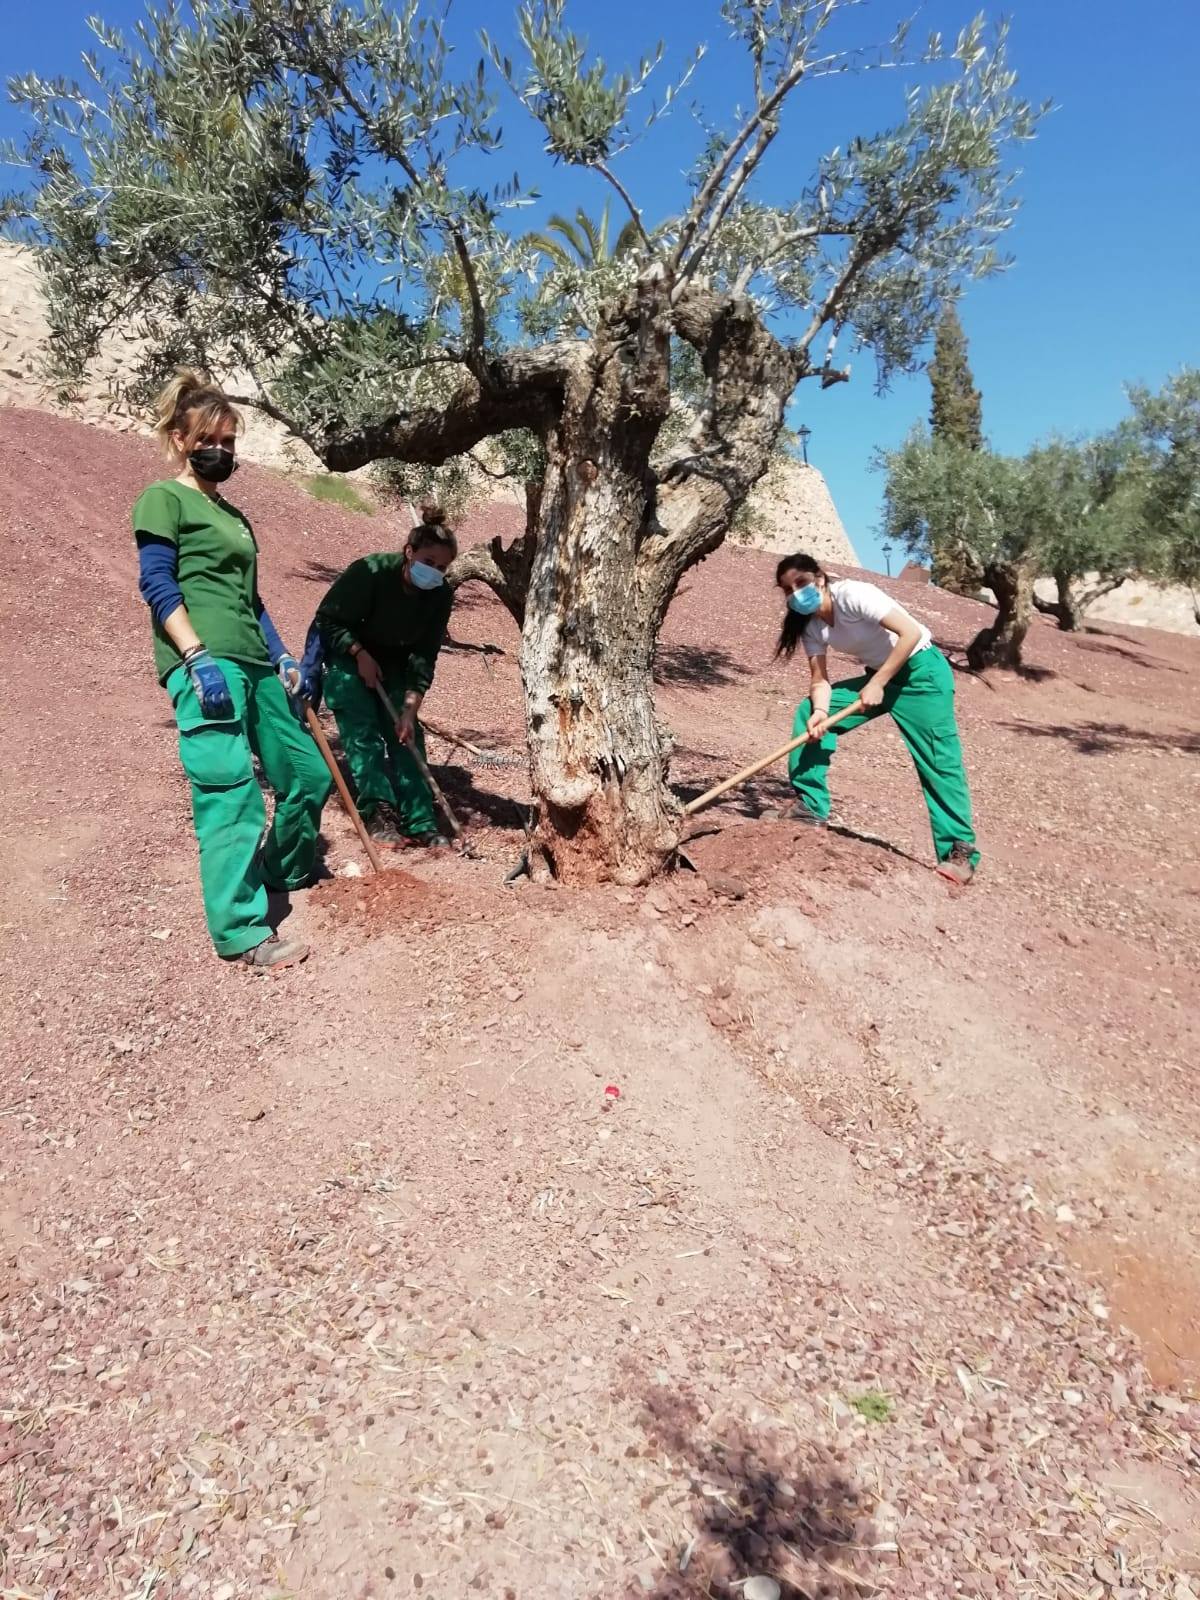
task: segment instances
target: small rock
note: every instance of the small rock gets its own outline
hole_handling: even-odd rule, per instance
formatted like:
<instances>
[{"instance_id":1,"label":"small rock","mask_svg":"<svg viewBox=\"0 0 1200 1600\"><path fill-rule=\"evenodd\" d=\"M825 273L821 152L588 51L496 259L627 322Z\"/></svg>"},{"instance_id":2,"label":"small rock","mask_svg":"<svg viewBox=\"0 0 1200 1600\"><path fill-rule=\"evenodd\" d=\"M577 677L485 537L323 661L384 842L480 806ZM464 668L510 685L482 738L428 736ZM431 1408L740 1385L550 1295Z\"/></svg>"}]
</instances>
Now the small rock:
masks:
<instances>
[{"instance_id":1,"label":"small rock","mask_svg":"<svg viewBox=\"0 0 1200 1600\"><path fill-rule=\"evenodd\" d=\"M707 877L708 886L714 893L733 900L740 900L744 898L747 892L746 885L740 880L730 875L722 873L709 873Z\"/></svg>"}]
</instances>

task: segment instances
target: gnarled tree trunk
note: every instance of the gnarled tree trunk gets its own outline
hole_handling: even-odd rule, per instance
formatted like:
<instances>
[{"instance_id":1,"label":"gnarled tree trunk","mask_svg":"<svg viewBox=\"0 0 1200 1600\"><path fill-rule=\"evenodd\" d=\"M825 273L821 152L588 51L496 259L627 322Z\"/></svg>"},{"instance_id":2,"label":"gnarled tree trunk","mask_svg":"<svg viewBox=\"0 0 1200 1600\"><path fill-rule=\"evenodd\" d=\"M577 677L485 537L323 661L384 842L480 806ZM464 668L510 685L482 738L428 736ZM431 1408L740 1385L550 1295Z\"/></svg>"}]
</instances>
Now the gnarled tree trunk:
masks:
<instances>
[{"instance_id":1,"label":"gnarled tree trunk","mask_svg":"<svg viewBox=\"0 0 1200 1600\"><path fill-rule=\"evenodd\" d=\"M1073 592L1072 573L1057 567L1053 573L1056 589L1056 599L1052 601L1045 600L1033 593L1033 606L1040 614L1053 616L1061 631L1075 631L1079 624L1081 609L1076 603Z\"/></svg>"},{"instance_id":2,"label":"gnarled tree trunk","mask_svg":"<svg viewBox=\"0 0 1200 1600\"><path fill-rule=\"evenodd\" d=\"M568 378L561 417L550 435L526 599L521 654L534 798L539 811L534 842L542 863L564 882L593 882L606 877L631 884L648 878L676 842L676 809L666 788L667 758L664 737L654 715L651 668L654 640L637 595L638 550L650 486L649 458L670 404L668 303L661 278L639 284L636 307L620 310L602 324Z\"/></svg>"},{"instance_id":3,"label":"gnarled tree trunk","mask_svg":"<svg viewBox=\"0 0 1200 1600\"><path fill-rule=\"evenodd\" d=\"M679 839L680 806L667 786L670 742L654 708L652 664L659 628L682 573L721 542L737 509L768 463L797 374L795 359L763 329L748 301L723 299L695 289L673 306L664 280L640 283L636 307L602 325L570 376L560 421L550 434L525 606L521 660L526 698L533 794L539 812L534 841L539 862L565 882L644 882L661 869ZM681 453L666 464L651 465L657 435L669 408L669 340L672 329L698 345L711 381L710 402Z\"/></svg>"},{"instance_id":4,"label":"gnarled tree trunk","mask_svg":"<svg viewBox=\"0 0 1200 1600\"><path fill-rule=\"evenodd\" d=\"M1130 572L1100 573L1089 587L1085 582L1077 589L1072 574L1064 569L1056 568L1053 574L1056 585L1057 601L1043 600L1035 594L1033 603L1039 613L1054 616L1062 631L1077 631L1086 612L1097 600L1118 589L1134 575Z\"/></svg>"},{"instance_id":5,"label":"gnarled tree trunk","mask_svg":"<svg viewBox=\"0 0 1200 1600\"><path fill-rule=\"evenodd\" d=\"M968 647L967 654L969 664L976 672L992 665L1015 670L1021 668L1023 643L1032 621L1034 569L1025 563L1012 562L984 566L984 581L996 597L998 613L995 623L979 632Z\"/></svg>"}]
</instances>

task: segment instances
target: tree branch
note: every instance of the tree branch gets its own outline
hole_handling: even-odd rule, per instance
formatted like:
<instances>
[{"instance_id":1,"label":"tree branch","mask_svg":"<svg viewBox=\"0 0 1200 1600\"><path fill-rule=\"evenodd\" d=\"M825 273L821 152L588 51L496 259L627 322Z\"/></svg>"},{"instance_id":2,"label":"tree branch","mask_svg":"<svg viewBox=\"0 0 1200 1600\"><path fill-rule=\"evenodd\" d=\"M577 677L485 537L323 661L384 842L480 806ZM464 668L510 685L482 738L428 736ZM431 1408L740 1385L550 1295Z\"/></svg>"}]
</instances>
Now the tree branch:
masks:
<instances>
[{"instance_id":1,"label":"tree branch","mask_svg":"<svg viewBox=\"0 0 1200 1600\"><path fill-rule=\"evenodd\" d=\"M679 239L671 259L672 268L677 270L743 147L763 123L769 121L773 113L803 77L807 63L806 58L802 55L789 71L781 76L771 94L761 101L726 148L704 182L682 226Z\"/></svg>"},{"instance_id":2,"label":"tree branch","mask_svg":"<svg viewBox=\"0 0 1200 1600\"><path fill-rule=\"evenodd\" d=\"M473 371L482 358L486 337L486 318L476 274L459 227L452 227L451 234L463 273L471 305L471 353L474 359L468 362Z\"/></svg>"},{"instance_id":3,"label":"tree branch","mask_svg":"<svg viewBox=\"0 0 1200 1600\"><path fill-rule=\"evenodd\" d=\"M464 454L484 438L516 428L528 428L541 433L558 419L568 378L586 354L586 345L580 340L525 349L515 349L486 363L482 378L471 373L445 401L390 415L352 428L328 427L322 437L306 441L330 470L349 471L378 459L393 459L438 466L454 456Z\"/></svg>"},{"instance_id":4,"label":"tree branch","mask_svg":"<svg viewBox=\"0 0 1200 1600\"><path fill-rule=\"evenodd\" d=\"M498 534L486 543L473 546L457 557L448 570L447 583L456 590L461 584L472 581L483 582L495 593L513 617L519 628L523 626L534 540L527 534L518 537L505 549Z\"/></svg>"},{"instance_id":5,"label":"tree branch","mask_svg":"<svg viewBox=\"0 0 1200 1600\"><path fill-rule=\"evenodd\" d=\"M692 433L659 474L655 500L640 540L638 571L639 598L652 624L660 622L680 576L721 543L732 517L769 464L796 375L794 355L774 337L746 300L691 286L671 313L674 331L700 352L709 391Z\"/></svg>"},{"instance_id":6,"label":"tree branch","mask_svg":"<svg viewBox=\"0 0 1200 1600\"><path fill-rule=\"evenodd\" d=\"M614 188L627 207L641 239L648 252L653 252L653 246L644 226L640 210L635 206L631 196L612 171L604 163L596 163L595 168Z\"/></svg>"},{"instance_id":7,"label":"tree branch","mask_svg":"<svg viewBox=\"0 0 1200 1600\"><path fill-rule=\"evenodd\" d=\"M900 226L896 225L891 228L874 233L864 232L858 233L849 251L842 270L820 307L815 311L809 324L794 347L796 353L806 358L811 344L822 327L837 316L847 295L855 280L873 261L893 247L900 237Z\"/></svg>"},{"instance_id":8,"label":"tree branch","mask_svg":"<svg viewBox=\"0 0 1200 1600\"><path fill-rule=\"evenodd\" d=\"M251 370L250 375L258 386L258 395L248 396L229 394L226 396L232 404L255 408L282 425L295 437L307 444L315 453L319 453L311 437L296 420L273 403L267 395L255 373Z\"/></svg>"}]
</instances>

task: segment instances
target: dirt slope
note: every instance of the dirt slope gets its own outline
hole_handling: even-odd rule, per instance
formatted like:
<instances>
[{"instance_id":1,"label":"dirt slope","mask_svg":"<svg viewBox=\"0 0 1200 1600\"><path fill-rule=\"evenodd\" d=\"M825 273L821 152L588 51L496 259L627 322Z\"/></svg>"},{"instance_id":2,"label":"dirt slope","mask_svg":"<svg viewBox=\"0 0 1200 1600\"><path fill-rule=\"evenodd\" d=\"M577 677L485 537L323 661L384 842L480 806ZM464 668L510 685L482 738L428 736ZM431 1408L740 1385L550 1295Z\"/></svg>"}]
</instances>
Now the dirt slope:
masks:
<instances>
[{"instance_id":1,"label":"dirt slope","mask_svg":"<svg viewBox=\"0 0 1200 1600\"><path fill-rule=\"evenodd\" d=\"M581 1597L741 1595L738 1580L765 1572L796 1596L1200 1595L1196 1099L1200 645L1146 630L1034 635L1029 678L959 676L960 714L988 860L976 889L955 896L934 875L914 777L890 728L856 734L834 767L842 830L818 842L760 814L785 795L776 775L717 810L691 848L701 868L642 894L500 887L520 848L521 772L444 767L448 790L476 820L481 861L405 859L382 883L345 875L360 859L343 817L327 812L329 880L291 910L319 954L276 982L216 964L204 942L186 798L133 575L127 506L158 467L147 444L32 413L0 412L8 577L0 594L4 751L0 1194L0 1593L66 1597ZM691 575L668 620L659 673L681 787L694 791L782 737L799 691L796 671L772 665L771 557L730 549ZM330 571L392 536L385 522L337 514L260 469L235 481L263 542L263 589L286 636L298 640ZM503 742L520 736L513 629L488 597L462 597L452 628L462 647L444 657L429 714ZM956 659L982 613L951 597L897 584ZM742 880L740 900L712 892L722 874Z\"/></svg>"}]
</instances>

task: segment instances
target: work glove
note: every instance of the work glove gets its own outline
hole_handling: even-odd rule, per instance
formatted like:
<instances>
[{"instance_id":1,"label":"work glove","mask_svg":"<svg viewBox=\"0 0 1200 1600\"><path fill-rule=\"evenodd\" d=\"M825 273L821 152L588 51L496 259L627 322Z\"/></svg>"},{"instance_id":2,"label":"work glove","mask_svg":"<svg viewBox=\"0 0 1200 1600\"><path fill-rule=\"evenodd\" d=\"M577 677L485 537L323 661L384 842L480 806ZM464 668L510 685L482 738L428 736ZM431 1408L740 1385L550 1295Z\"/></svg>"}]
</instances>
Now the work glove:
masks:
<instances>
[{"instance_id":1,"label":"work glove","mask_svg":"<svg viewBox=\"0 0 1200 1600\"><path fill-rule=\"evenodd\" d=\"M302 692L302 681L300 665L292 655L286 652L276 659L274 665L283 686L290 700L295 700Z\"/></svg>"},{"instance_id":2,"label":"work glove","mask_svg":"<svg viewBox=\"0 0 1200 1600\"><path fill-rule=\"evenodd\" d=\"M221 668L208 651L202 645L189 652L184 659L184 665L188 673L203 716L208 719L232 719L235 715L235 707L227 682Z\"/></svg>"}]
</instances>

